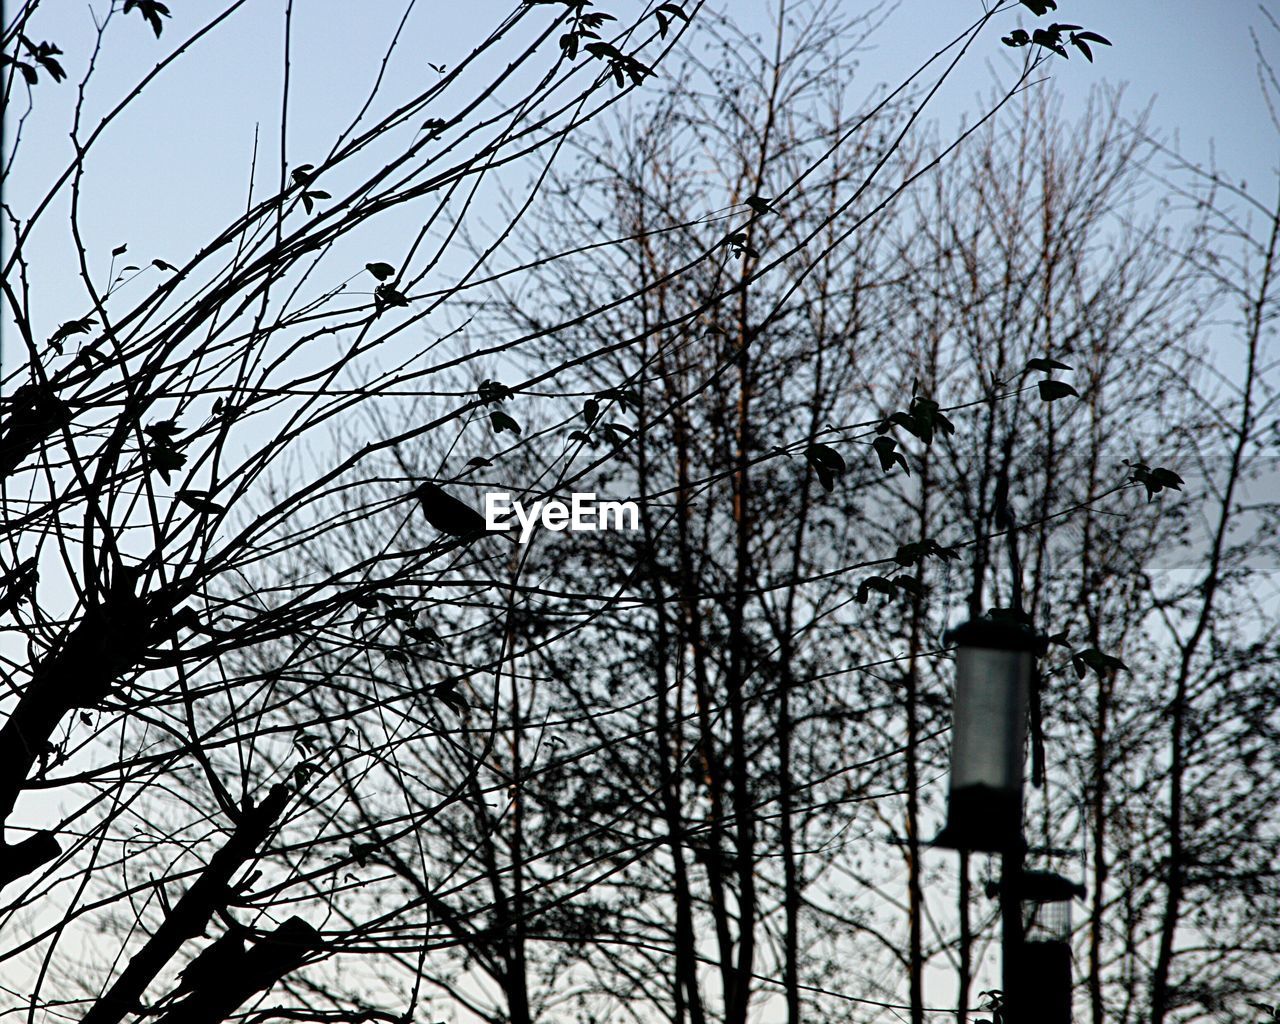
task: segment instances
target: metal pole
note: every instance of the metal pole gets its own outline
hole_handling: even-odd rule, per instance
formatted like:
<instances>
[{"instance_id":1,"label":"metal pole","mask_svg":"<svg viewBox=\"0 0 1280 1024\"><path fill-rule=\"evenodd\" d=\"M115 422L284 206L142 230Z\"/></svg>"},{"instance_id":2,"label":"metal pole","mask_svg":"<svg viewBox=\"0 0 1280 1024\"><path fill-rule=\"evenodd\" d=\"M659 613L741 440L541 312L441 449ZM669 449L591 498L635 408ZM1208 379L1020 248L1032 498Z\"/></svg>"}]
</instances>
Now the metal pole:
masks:
<instances>
[{"instance_id":1,"label":"metal pole","mask_svg":"<svg viewBox=\"0 0 1280 1024\"><path fill-rule=\"evenodd\" d=\"M1003 1005L1002 1024L1032 1024L1026 1007L1022 1005L1024 993L1028 991L1024 979L1020 976L1023 935L1021 900L1018 883L1023 871L1024 845L1020 839L1006 848L1002 856L1001 901L1002 933L1002 985Z\"/></svg>"}]
</instances>

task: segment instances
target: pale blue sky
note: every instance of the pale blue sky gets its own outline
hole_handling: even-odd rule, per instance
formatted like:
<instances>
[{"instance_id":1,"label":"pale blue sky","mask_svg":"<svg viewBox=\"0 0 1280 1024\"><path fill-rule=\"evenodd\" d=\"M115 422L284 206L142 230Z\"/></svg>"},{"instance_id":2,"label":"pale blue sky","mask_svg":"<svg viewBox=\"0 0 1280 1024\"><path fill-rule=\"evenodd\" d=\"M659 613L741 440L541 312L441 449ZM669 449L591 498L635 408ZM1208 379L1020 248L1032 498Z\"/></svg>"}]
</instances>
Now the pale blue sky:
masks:
<instances>
[{"instance_id":1,"label":"pale blue sky","mask_svg":"<svg viewBox=\"0 0 1280 1024\"><path fill-rule=\"evenodd\" d=\"M1113 47L1095 47L1094 65L1077 56L1053 64L1054 85L1069 100L1083 97L1094 82L1127 83L1127 97L1135 110L1154 98L1153 125L1172 135L1178 133L1187 156L1207 157L1211 141L1223 167L1258 182L1280 169L1280 139L1272 128L1258 82L1251 27L1280 65L1280 33L1267 24L1262 7L1280 21L1280 4L1238 0L1060 0L1057 14L1038 20L1027 10L1008 16L1008 26L1042 24L1054 19L1080 24L1109 38ZM965 25L982 7L976 0L904 0L891 20L876 52L867 56L866 71L886 79L901 60L899 50L922 51L925 41ZM952 90L950 102L976 109L976 95L987 90L992 75L976 61L969 64L967 86ZM993 65L1001 56L996 46L990 54Z\"/></svg>"},{"instance_id":2,"label":"pale blue sky","mask_svg":"<svg viewBox=\"0 0 1280 1024\"><path fill-rule=\"evenodd\" d=\"M116 125L88 162L81 224L95 274L105 277L112 247L128 242L127 261L146 266L155 256L179 264L242 209L256 125L261 125L261 166L276 163L283 0L250 0L244 11L183 57ZM1059 0L1058 18L1094 29L1115 42L1092 66L1080 58L1053 62L1054 86L1074 106L1098 83L1129 81L1128 99L1135 111L1154 97L1153 122L1195 159L1205 159L1213 142L1221 168L1272 198L1280 146L1259 91L1250 27L1258 29L1280 64L1280 37L1249 0ZM363 102L404 6L402 0L295 0L290 163L317 162ZM80 0L48 0L28 34L60 45L70 80L59 85L44 79L36 89L37 110L24 128L23 153L5 197L21 215L72 156L66 128L94 35L90 6ZM426 62L453 66L518 0L419 0L387 75L387 95L399 99L435 75ZM981 0L902 0L863 59L865 92L881 81L895 84L982 12ZM173 14L159 43L139 17L115 15L84 111L88 124L96 120L219 3L168 0ZM64 207L55 209L31 249L36 330L46 338L59 323L88 311L68 237ZM1035 19L1026 10L1006 16L933 110L945 127L975 109L1018 54L999 46L998 34ZM385 223L367 257L395 260L398 237L413 226ZM735 17L764 26L776 0L727 0ZM626 17L644 10L639 0L596 0L596 8ZM14 341L5 330L5 367L15 366ZM139 295L155 283L150 271L136 286ZM866 7L858 0L845 0L849 11ZM6 112L11 127L21 104Z\"/></svg>"},{"instance_id":3,"label":"pale blue sky","mask_svg":"<svg viewBox=\"0 0 1280 1024\"><path fill-rule=\"evenodd\" d=\"M128 242L128 260L145 265L154 256L179 263L243 207L255 126L261 126L261 162L275 164L284 0L251 0L242 11L185 55L114 126L89 160L81 212L85 239L104 276L111 247ZM1060 0L1057 16L1109 36L1115 47L1098 47L1097 63L1054 61L1052 86L1066 97L1069 110L1095 83L1127 81L1133 110L1155 97L1153 122L1195 159L1206 159L1213 143L1220 166L1271 198L1280 149L1259 91L1250 27L1279 55L1280 37L1251 0ZM364 101L383 49L404 10L401 0L295 2L290 163L314 162ZM89 4L43 4L29 34L61 45L70 79L60 84L44 81L36 88L37 111L25 127L23 151L6 197L20 211L71 155L65 127L94 35ZM417 3L387 74L386 95L398 99L435 74L426 62L453 65L513 6L512 0ZM879 81L895 83L982 11L982 0L901 0L862 58L864 89ZM114 15L84 113L91 124L215 5L172 0L173 14L159 43L137 15ZM1022 53L999 46L998 33L1037 20L1023 7L1004 17L932 110L946 128L972 109ZM64 222L52 218L36 239L34 295L76 295L69 306L37 301L37 331L49 330L84 310ZM730 0L733 17L764 28L777 0ZM597 10L637 15L643 8L639 0L597 0ZM847 0L847 9L855 12L869 6Z\"/></svg>"}]
</instances>

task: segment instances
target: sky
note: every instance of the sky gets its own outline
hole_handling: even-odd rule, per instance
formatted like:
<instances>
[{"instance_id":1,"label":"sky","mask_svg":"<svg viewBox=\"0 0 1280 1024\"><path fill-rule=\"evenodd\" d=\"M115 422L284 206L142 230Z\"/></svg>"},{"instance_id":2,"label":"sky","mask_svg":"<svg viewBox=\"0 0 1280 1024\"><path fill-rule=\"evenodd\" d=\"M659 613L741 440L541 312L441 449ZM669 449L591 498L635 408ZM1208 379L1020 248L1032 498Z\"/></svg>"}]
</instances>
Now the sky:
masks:
<instances>
[{"instance_id":1,"label":"sky","mask_svg":"<svg viewBox=\"0 0 1280 1024\"><path fill-rule=\"evenodd\" d=\"M280 68L285 0L248 0L243 9L167 69L136 106L125 110L87 160L80 224L93 274L105 284L114 247L129 246L114 268L130 263L146 268L123 298L141 297L157 283L152 258L180 265L244 207L250 164L258 145L259 176L276 163L280 112ZM1249 182L1268 202L1280 177L1280 132L1272 126L1259 86L1251 27L1280 61L1280 32L1248 1L1060 0L1057 16L1104 35L1115 45L1096 48L1096 62L1052 60L1049 87L1061 95L1068 112L1081 107L1093 87L1124 84L1133 113L1152 103L1151 125L1195 161L1215 160L1233 180ZM359 111L380 71L390 97L403 97L439 74L428 65L456 66L511 7L511 0L415 3L404 24L399 45L383 72L379 61L404 12L404 0L315 1L295 4L287 152L290 165L321 161L333 140ZM28 35L60 45L69 80L35 87L36 110L22 125L22 149L4 199L20 213L47 189L72 154L67 128L94 38L94 7L72 1L43 4ZM886 21L860 56L860 86L870 95L879 83L895 84L982 14L982 0L902 0L882 9ZM160 41L137 15L113 14L84 104L83 123L90 127L219 5L174 0ZM63 207L34 236L29 256L37 336L51 335L60 323L89 312ZM1007 78L1023 54L1000 45L998 36L1020 25L1045 24L1021 7L1004 15L931 110L945 132L981 108L998 80ZM395 260L418 225L385 217L352 265L358 276L366 258ZM732 0L732 16L767 33L779 0ZM21 349L1 314L6 372L20 365ZM635 15L643 10L638 0L596 0L595 9ZM6 154L23 108L15 102L6 113ZM861 0L843 0L845 11L869 9ZM793 12L803 0L785 0Z\"/></svg>"},{"instance_id":2,"label":"sky","mask_svg":"<svg viewBox=\"0 0 1280 1024\"><path fill-rule=\"evenodd\" d=\"M129 253L115 264L147 267L155 257L179 266L243 209L256 146L260 196L277 169L285 0L247 0L243 8L195 45L117 118L88 160L81 204L81 226L94 274L105 285L112 249L125 243ZM1269 24L1263 7L1249 0L1058 0L1058 12L1040 20L1022 6L1000 15L929 109L944 135L985 106L999 80L1008 80L1024 54L1000 45L999 36L1019 26L1031 28L1059 18L1102 34L1115 45L1096 48L1096 61L1053 59L1044 85L1061 96L1069 119L1096 87L1125 85L1128 110L1136 115L1150 102L1152 128L1194 162L1214 161L1234 182L1246 182L1269 204L1280 172L1280 132L1271 123L1260 87L1251 29L1280 58L1280 30ZM408 96L438 75L429 65L454 67L512 7L512 0L416 0L401 28L405 0L317 1L294 4L287 153L290 165L318 162L360 109L379 73L388 97ZM69 1L42 5L29 34L60 45L69 80L36 86L36 110L23 126L22 152L5 187L7 201L20 212L47 188L73 156L67 129L103 5ZM896 83L974 21L993 0L833 0L842 12L876 11L885 21L862 53L853 98ZM83 122L91 126L218 6L174 0L160 41L137 14L113 14L84 105ZM89 312L62 204L33 237L30 252L36 335L47 337L63 322ZM391 263L407 244L411 225L382 218L364 249ZM767 34L780 0L721 0L732 17ZM7 316L0 315L0 349L5 373L21 362ZM635 17L645 9L640 0L596 0L595 9ZM156 284L156 273L147 268L117 301L140 296ZM6 152L12 141L21 103L6 112ZM400 43L384 70L380 56L399 29ZM782 0L793 13L809 0ZM1270 14L1280 20L1280 3L1270 3ZM368 256L351 263L357 273Z\"/></svg>"},{"instance_id":3,"label":"sky","mask_svg":"<svg viewBox=\"0 0 1280 1024\"><path fill-rule=\"evenodd\" d=\"M131 254L177 262L243 205L257 128L260 161L271 156L278 127L283 0L249 0L245 7L168 69L138 105L122 114L90 161L82 207L86 240L107 250L127 241ZM1096 63L1055 60L1052 85L1072 108L1096 85L1125 83L1133 111L1153 101L1153 124L1195 160L1213 155L1232 179L1263 183L1279 169L1280 149L1258 86L1251 28L1280 56L1280 32L1268 25L1259 6L1247 0L1127 0L1060 0L1057 14L1037 21L1025 7L1005 15L932 110L944 127L973 111L1020 54L999 45L997 34L1059 17L1107 36L1115 46L1098 48ZM356 4L330 1L295 4L289 151L291 163L311 162L361 105L378 70L379 56L404 12L401 0L369 0ZM36 87L37 111L24 127L23 152L6 187L8 201L20 209L66 162L71 152L66 127L78 80L93 42L92 5L66 2L42 5L31 34L60 44L70 80ZM417 2L404 28L399 49L386 70L390 94L401 94L432 72L426 62L453 66L511 6L511 1ZM864 86L896 81L982 12L982 0L900 0L861 58ZM91 124L211 9L211 5L174 0L160 42L136 14L113 16L85 108L85 123ZM766 30L777 0L731 0L732 16ZM39 241L48 248L49 289L63 291L55 267L71 254L52 230ZM597 0L596 10L640 13L638 0ZM50 331L72 312L50 308ZM7 112L9 146L20 104ZM844 0L851 11L871 5Z\"/></svg>"},{"instance_id":4,"label":"sky","mask_svg":"<svg viewBox=\"0 0 1280 1024\"><path fill-rule=\"evenodd\" d=\"M105 275L111 249L127 243L129 261L145 266L155 257L179 264L242 208L256 134L262 166L273 163L278 125L283 0L249 0L243 11L176 62L137 106L122 115L90 158L82 203L84 236L95 272ZM1194 161L1207 161L1211 154L1231 179L1247 182L1269 200L1280 170L1280 134L1270 122L1259 86L1251 28L1257 30L1280 65L1280 32L1269 25L1258 4L1245 0L1060 0L1057 17L1105 35L1115 46L1098 48L1092 66L1080 57L1053 62L1051 84L1070 109L1079 107L1094 86L1125 84L1133 112L1152 102L1152 125ZM404 11L403 0L312 0L295 4L288 153L291 164L319 161L331 140L359 110L379 70L380 55ZM20 212L43 191L72 155L66 128L93 40L94 10L105 11L106 1L45 3L29 35L59 44L70 80L36 86L36 112L23 126L22 151L4 198ZM454 66L516 0L419 0L405 27L400 47L385 71L393 97L437 73L427 63ZM860 60L866 92L881 82L894 84L981 14L983 0L900 0ZM159 42L136 14L114 16L84 109L85 124L93 124L218 4L168 0L172 15ZM53 216L31 250L37 329L49 335L61 322L85 313L63 217ZM977 109L1020 54L999 45L998 34L1039 22L1025 8L1004 16L932 111L946 129ZM734 17L766 29L777 0L728 0ZM644 10L638 0L596 0L595 8L627 17ZM18 362L14 339L1 315L6 372ZM6 156L23 110L16 102L6 113ZM851 10L867 7L863 0L844 0ZM1280 19L1280 3L1268 6Z\"/></svg>"},{"instance_id":5,"label":"sky","mask_svg":"<svg viewBox=\"0 0 1280 1024\"><path fill-rule=\"evenodd\" d=\"M146 268L126 298L142 295L157 282L151 259L180 265L244 207L249 168L257 143L260 178L276 161L280 112L280 66L285 0L248 0L243 9L167 69L136 105L125 110L87 160L80 224L93 274L105 284L114 247L129 246L116 268L129 262ZM1280 62L1280 34L1259 6L1248 1L1059 0L1057 16L1104 35L1115 45L1096 48L1096 62L1052 60L1049 87L1061 95L1068 111L1081 108L1092 88L1125 83L1133 113L1152 103L1152 126L1196 162L1213 158L1234 181L1246 181L1269 202L1280 176L1280 133L1272 124L1259 85L1251 27ZM317 1L295 4L287 152L290 165L321 161L335 137L360 110L380 69L380 57L404 14L404 0ZM59 44L69 80L35 86L36 111L22 124L22 150L5 188L5 201L21 214L45 191L72 155L67 128L94 39L94 7L71 1L43 4L28 35ZM456 66L511 7L511 0L476 0L466 3L425 1L413 4L397 49L384 71L388 95L401 98L439 74L428 65ZM882 9L886 21L860 56L860 85L870 95L879 83L895 84L982 13L982 0L902 0ZM219 5L174 0L160 41L136 14L113 14L83 109L83 123L90 127ZM50 336L60 323L89 312L62 206L55 207L28 250L37 336ZM931 110L945 131L976 111L1022 55L999 44L1000 33L1046 23L1022 7L1005 14ZM357 275L368 258L395 260L418 225L386 219L352 265ZM779 0L732 0L731 15L766 32ZM6 372L18 366L21 349L1 314ZM639 14L638 0L596 0L597 10ZM16 102L5 112L7 153L24 110ZM867 10L861 0L844 0L844 10ZM786 0L793 11L803 0Z\"/></svg>"},{"instance_id":6,"label":"sky","mask_svg":"<svg viewBox=\"0 0 1280 1024\"><path fill-rule=\"evenodd\" d=\"M1076 55L1067 61L1055 61L1054 86L1070 102L1079 102L1095 84L1123 85L1135 111L1152 101L1152 124L1170 138L1179 137L1186 155L1200 161L1214 149L1223 169L1256 183L1280 169L1280 137L1272 127L1259 87L1251 28L1280 60L1280 32L1268 25L1263 8L1280 21L1280 4L1228 0L1059 0L1057 12L1039 20L1024 9L1000 25L1001 34L1020 24L1028 29L1054 20L1081 25L1111 40L1113 47L1096 47L1093 65ZM971 0L905 0L894 13L880 47L865 60L870 75L890 79L897 61L898 36L916 39L941 37L953 26L957 30L982 7ZM968 79L948 100L973 109L992 81L988 70L970 65ZM993 63L1003 56L995 46L989 56Z\"/></svg>"}]
</instances>

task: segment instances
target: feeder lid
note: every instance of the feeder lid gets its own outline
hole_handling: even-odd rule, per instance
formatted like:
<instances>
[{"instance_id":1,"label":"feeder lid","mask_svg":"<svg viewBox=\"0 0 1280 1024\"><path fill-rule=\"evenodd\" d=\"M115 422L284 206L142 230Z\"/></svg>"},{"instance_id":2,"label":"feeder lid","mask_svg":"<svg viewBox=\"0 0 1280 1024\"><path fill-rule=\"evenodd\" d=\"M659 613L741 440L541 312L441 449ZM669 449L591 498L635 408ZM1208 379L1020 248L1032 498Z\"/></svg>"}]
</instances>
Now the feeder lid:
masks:
<instances>
[{"instance_id":1,"label":"feeder lid","mask_svg":"<svg viewBox=\"0 0 1280 1024\"><path fill-rule=\"evenodd\" d=\"M1041 903L1068 902L1075 898L1083 899L1086 894L1086 887L1053 872L1023 870L1019 880L1019 897L1030 902Z\"/></svg>"},{"instance_id":2,"label":"feeder lid","mask_svg":"<svg viewBox=\"0 0 1280 1024\"><path fill-rule=\"evenodd\" d=\"M983 616L966 622L944 633L944 641L962 646L1004 650L1037 652L1041 647L1041 640L1032 628L1011 618Z\"/></svg>"}]
</instances>

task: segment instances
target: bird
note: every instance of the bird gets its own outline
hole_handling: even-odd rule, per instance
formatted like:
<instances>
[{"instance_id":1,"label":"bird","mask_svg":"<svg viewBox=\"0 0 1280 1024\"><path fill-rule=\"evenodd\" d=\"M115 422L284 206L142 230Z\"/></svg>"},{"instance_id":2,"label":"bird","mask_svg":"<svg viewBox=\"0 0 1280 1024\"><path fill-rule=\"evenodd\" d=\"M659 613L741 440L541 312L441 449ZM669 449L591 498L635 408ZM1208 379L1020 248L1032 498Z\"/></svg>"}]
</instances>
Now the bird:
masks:
<instances>
[{"instance_id":1,"label":"bird","mask_svg":"<svg viewBox=\"0 0 1280 1024\"><path fill-rule=\"evenodd\" d=\"M411 494L418 499L428 523L442 533L458 538L469 539L485 532L487 528L485 517L432 482L422 482Z\"/></svg>"}]
</instances>

